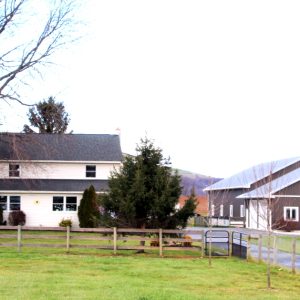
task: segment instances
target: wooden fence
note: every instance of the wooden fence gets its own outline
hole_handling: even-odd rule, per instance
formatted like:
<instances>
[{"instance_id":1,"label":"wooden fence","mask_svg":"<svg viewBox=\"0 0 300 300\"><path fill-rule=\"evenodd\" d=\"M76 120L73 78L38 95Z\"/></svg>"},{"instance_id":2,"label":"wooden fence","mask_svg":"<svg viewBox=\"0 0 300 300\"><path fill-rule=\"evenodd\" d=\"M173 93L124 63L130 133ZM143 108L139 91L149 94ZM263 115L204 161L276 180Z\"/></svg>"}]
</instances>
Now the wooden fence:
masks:
<instances>
[{"instance_id":1,"label":"wooden fence","mask_svg":"<svg viewBox=\"0 0 300 300\"><path fill-rule=\"evenodd\" d=\"M19 252L25 247L65 248L66 252L70 252L71 248L100 249L112 250L115 255L120 250L158 250L160 256L163 256L163 251L169 250L172 251L198 251L200 256L204 257L204 232L201 230L177 230L155 229L111 228L78 228L74 229L69 227L39 227L5 226L0 226L0 247L17 247ZM47 243L47 240L57 240L65 243ZM126 245L120 245L120 240L124 244L129 243ZM190 235L200 237L198 238L192 238ZM92 243L86 244L87 240ZM37 232L44 232L38 235ZM36 243L31 241L37 240ZM134 244L136 241L139 245Z\"/></svg>"},{"instance_id":2,"label":"wooden fence","mask_svg":"<svg viewBox=\"0 0 300 300\"><path fill-rule=\"evenodd\" d=\"M290 254L290 267L293 273L297 272L296 271L296 259L297 253L296 249L297 239L299 239L299 235L288 235L277 233L272 233L270 237L270 258L269 256L270 262L274 265L278 265L278 259L279 245L280 239L285 240L286 247L284 248L288 248L280 251L285 252ZM259 262L263 261L263 250L264 248L266 253L267 244L266 246L266 240L268 237L267 233L258 233L260 234L248 235L247 240L248 240L247 249L247 257L255 258L251 252L251 242L255 242L257 246L257 259Z\"/></svg>"}]
</instances>

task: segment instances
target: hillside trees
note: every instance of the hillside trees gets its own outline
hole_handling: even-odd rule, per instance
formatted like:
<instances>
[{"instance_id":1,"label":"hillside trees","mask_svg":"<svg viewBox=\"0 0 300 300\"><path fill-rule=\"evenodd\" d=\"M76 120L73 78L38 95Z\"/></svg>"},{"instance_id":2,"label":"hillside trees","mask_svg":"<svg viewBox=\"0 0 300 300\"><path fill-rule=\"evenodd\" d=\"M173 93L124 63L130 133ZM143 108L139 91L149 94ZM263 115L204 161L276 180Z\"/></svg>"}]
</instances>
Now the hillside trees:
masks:
<instances>
[{"instance_id":1,"label":"hillside trees","mask_svg":"<svg viewBox=\"0 0 300 300\"><path fill-rule=\"evenodd\" d=\"M175 206L178 202L179 197L181 193L180 178L177 173L174 174L171 168L169 159L163 159L162 150L154 146L153 142L146 138L136 147L137 155L125 157L123 165L119 171L114 171L109 180L109 185L110 191L101 197L100 203L101 207L101 211L100 224L107 226L111 226L143 228L170 228L183 227L186 225L188 218L194 214L195 204L193 199L189 199L181 210L176 210Z\"/></svg>"},{"instance_id":2,"label":"hillside trees","mask_svg":"<svg viewBox=\"0 0 300 300\"><path fill-rule=\"evenodd\" d=\"M75 40L75 19L74 15L75 9L75 0L44 0L40 1L28 0L0 0L0 42L1 46L0 53L0 99L7 101L5 102L16 101L22 104L26 104L21 100L20 91L20 86L28 83L30 77L37 74L41 76L43 66L49 65L50 59L57 50Z\"/></svg>"},{"instance_id":3,"label":"hillside trees","mask_svg":"<svg viewBox=\"0 0 300 300\"><path fill-rule=\"evenodd\" d=\"M24 125L23 132L28 133L33 133L35 132L31 127L37 128L39 133L65 133L69 124L70 120L68 113L65 110L65 108L62 102L55 102L55 98L49 96L48 100L44 100L38 103L33 107L29 108L28 115L30 125Z\"/></svg>"}]
</instances>

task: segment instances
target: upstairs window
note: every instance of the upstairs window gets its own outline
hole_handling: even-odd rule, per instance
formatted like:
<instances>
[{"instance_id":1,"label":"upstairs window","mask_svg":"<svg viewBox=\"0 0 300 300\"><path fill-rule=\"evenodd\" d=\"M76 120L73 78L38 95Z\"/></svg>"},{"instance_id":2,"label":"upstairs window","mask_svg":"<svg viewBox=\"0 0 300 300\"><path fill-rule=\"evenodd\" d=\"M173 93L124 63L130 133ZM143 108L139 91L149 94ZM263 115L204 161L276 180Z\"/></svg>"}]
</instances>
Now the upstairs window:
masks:
<instances>
[{"instance_id":1,"label":"upstairs window","mask_svg":"<svg viewBox=\"0 0 300 300\"><path fill-rule=\"evenodd\" d=\"M297 207L284 207L284 220L287 221L293 221L298 222L299 220L299 208Z\"/></svg>"},{"instance_id":2,"label":"upstairs window","mask_svg":"<svg viewBox=\"0 0 300 300\"><path fill-rule=\"evenodd\" d=\"M96 166L94 165L86 165L86 177L96 177Z\"/></svg>"},{"instance_id":3,"label":"upstairs window","mask_svg":"<svg viewBox=\"0 0 300 300\"><path fill-rule=\"evenodd\" d=\"M9 177L19 177L20 175L20 165L18 164L9 164Z\"/></svg>"},{"instance_id":4,"label":"upstairs window","mask_svg":"<svg viewBox=\"0 0 300 300\"><path fill-rule=\"evenodd\" d=\"M10 196L10 211L15 211L20 210L20 196Z\"/></svg>"},{"instance_id":5,"label":"upstairs window","mask_svg":"<svg viewBox=\"0 0 300 300\"><path fill-rule=\"evenodd\" d=\"M5 211L7 210L7 196L0 196L0 206L4 212Z\"/></svg>"}]
</instances>

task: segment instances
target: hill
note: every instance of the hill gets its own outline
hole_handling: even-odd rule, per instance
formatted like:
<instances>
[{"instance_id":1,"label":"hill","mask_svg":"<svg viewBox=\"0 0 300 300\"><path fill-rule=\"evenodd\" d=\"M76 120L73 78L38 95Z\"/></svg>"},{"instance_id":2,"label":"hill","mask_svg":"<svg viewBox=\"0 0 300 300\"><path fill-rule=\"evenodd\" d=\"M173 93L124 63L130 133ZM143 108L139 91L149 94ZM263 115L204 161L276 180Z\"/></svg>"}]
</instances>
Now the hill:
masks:
<instances>
[{"instance_id":1,"label":"hill","mask_svg":"<svg viewBox=\"0 0 300 300\"><path fill-rule=\"evenodd\" d=\"M194 186L195 190L195 194L198 195L204 195L203 189L212 184L220 180L221 180L221 178L217 178L204 175L187 171L183 170L177 169L179 175L181 176L182 180L182 187L183 185L182 195L190 195L191 191Z\"/></svg>"}]
</instances>

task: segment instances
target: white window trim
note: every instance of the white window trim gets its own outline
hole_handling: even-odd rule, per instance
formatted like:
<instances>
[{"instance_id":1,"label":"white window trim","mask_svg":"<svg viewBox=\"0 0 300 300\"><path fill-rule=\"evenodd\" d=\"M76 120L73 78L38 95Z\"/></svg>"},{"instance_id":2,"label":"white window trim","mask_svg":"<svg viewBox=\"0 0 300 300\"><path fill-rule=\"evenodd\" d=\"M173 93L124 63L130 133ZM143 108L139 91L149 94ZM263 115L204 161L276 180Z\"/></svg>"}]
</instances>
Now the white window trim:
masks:
<instances>
[{"instance_id":1,"label":"white window trim","mask_svg":"<svg viewBox=\"0 0 300 300\"><path fill-rule=\"evenodd\" d=\"M299 222L299 207L295 206L291 207L293 206L285 206L284 209L284 220L287 221L295 222ZM287 219L287 210L295 210L296 212L296 218L294 219Z\"/></svg>"},{"instance_id":2,"label":"white window trim","mask_svg":"<svg viewBox=\"0 0 300 300\"><path fill-rule=\"evenodd\" d=\"M222 203L220 206L220 217L223 217L224 215L224 206Z\"/></svg>"},{"instance_id":3,"label":"white window trim","mask_svg":"<svg viewBox=\"0 0 300 300\"><path fill-rule=\"evenodd\" d=\"M229 209L229 217L233 217L233 206L234 205L230 204Z\"/></svg>"},{"instance_id":4,"label":"white window trim","mask_svg":"<svg viewBox=\"0 0 300 300\"><path fill-rule=\"evenodd\" d=\"M245 217L245 209L243 204L241 204L240 207L240 217Z\"/></svg>"}]
</instances>

